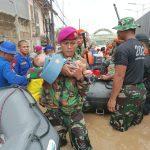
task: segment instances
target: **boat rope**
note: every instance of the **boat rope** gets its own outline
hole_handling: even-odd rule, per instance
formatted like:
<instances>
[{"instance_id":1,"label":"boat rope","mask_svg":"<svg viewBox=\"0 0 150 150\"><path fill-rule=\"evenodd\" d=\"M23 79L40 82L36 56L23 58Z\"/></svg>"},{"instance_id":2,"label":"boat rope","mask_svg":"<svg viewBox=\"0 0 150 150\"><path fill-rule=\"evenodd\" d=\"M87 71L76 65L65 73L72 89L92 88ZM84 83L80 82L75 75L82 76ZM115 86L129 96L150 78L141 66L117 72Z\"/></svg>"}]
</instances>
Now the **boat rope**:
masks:
<instances>
[{"instance_id":1,"label":"boat rope","mask_svg":"<svg viewBox=\"0 0 150 150\"><path fill-rule=\"evenodd\" d=\"M31 142L38 141L40 146L41 150L44 150L43 143L42 145L41 139L46 136L49 132L50 130L50 125L48 120L43 114L43 113L40 114L44 117L47 124L47 130L41 135L37 135L32 133L31 135L32 137ZM20 87L17 88L23 93L23 94L26 99L28 99L24 91L25 91L34 99L32 95L25 89L23 89ZM40 110L39 107L38 108L36 101L35 103L31 103L31 101L29 104L30 108L34 109L33 108L35 107L39 110ZM32 111L36 112L34 110Z\"/></svg>"},{"instance_id":2,"label":"boat rope","mask_svg":"<svg viewBox=\"0 0 150 150\"><path fill-rule=\"evenodd\" d=\"M0 126L1 124L2 114L4 106L9 97L15 93L17 89L14 89L13 91L8 94L5 98L3 103L2 104L1 108L0 109Z\"/></svg>"},{"instance_id":3,"label":"boat rope","mask_svg":"<svg viewBox=\"0 0 150 150\"><path fill-rule=\"evenodd\" d=\"M44 137L49 133L50 127L48 119L44 116L46 115L43 115L43 113L40 114L44 117L47 124L47 128L46 132L39 136L38 135L39 139L40 139ZM22 87L18 87L23 94L26 99L28 99L24 92L25 91L29 94L30 94L30 95L34 100L33 96L25 89L20 88ZM30 103L29 105L31 108L36 107L39 111L39 106L38 108L36 101L35 103Z\"/></svg>"}]
</instances>

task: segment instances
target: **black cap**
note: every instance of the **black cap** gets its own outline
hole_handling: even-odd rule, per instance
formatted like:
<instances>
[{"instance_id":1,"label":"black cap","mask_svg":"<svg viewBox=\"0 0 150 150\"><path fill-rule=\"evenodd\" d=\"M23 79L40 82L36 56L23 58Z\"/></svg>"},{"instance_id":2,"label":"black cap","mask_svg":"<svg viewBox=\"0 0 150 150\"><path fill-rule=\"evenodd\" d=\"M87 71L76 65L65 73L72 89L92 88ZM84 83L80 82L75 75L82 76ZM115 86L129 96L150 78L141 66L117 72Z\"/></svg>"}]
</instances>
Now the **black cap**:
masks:
<instances>
[{"instance_id":1,"label":"black cap","mask_svg":"<svg viewBox=\"0 0 150 150\"><path fill-rule=\"evenodd\" d=\"M144 34L138 34L134 37L136 37L136 39L142 42L149 42L149 38Z\"/></svg>"}]
</instances>

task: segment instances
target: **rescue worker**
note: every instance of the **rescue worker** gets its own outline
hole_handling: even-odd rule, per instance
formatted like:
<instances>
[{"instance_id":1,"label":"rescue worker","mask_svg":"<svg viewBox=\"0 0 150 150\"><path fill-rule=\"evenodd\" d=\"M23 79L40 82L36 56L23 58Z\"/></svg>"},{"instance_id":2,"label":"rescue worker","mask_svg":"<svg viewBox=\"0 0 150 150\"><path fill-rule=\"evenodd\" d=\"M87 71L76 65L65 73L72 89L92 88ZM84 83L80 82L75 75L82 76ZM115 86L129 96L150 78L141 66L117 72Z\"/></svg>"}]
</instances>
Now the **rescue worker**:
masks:
<instances>
[{"instance_id":1,"label":"rescue worker","mask_svg":"<svg viewBox=\"0 0 150 150\"><path fill-rule=\"evenodd\" d=\"M37 55L42 54L43 50L43 47L41 45L38 45L34 46L34 51Z\"/></svg>"},{"instance_id":2,"label":"rescue worker","mask_svg":"<svg viewBox=\"0 0 150 150\"><path fill-rule=\"evenodd\" d=\"M53 46L52 45L48 45L44 48L44 52L46 55L50 55L54 53L55 51Z\"/></svg>"},{"instance_id":3,"label":"rescue worker","mask_svg":"<svg viewBox=\"0 0 150 150\"><path fill-rule=\"evenodd\" d=\"M89 66L93 65L94 61L93 52L97 53L96 52L96 50L91 51L93 50L91 50L92 44L90 44L90 42L88 34L85 30L81 29L77 30L77 36L78 34L77 42L77 46L75 54L76 52L76 54L81 56L81 57L85 58L87 62L89 65ZM83 44L84 42L83 38L83 34L85 34L86 47L85 49L85 44L83 48Z\"/></svg>"},{"instance_id":4,"label":"rescue worker","mask_svg":"<svg viewBox=\"0 0 150 150\"><path fill-rule=\"evenodd\" d=\"M82 29L78 29L80 30L77 30L77 36L78 34L77 42L77 46L76 53L81 56L81 55L83 51L83 38L82 33L86 32Z\"/></svg>"},{"instance_id":5,"label":"rescue worker","mask_svg":"<svg viewBox=\"0 0 150 150\"><path fill-rule=\"evenodd\" d=\"M127 17L120 20L118 26L114 27L118 32L120 38L125 41L124 43L120 44L117 48L116 53L114 57L115 67L115 73L113 82L113 86L111 95L107 105L110 112L112 112L110 120L110 124L113 128L122 132L128 130L129 126L135 125L141 123L141 122L143 118L143 106L145 101L146 95L146 91L145 87L143 83L144 65L144 48L140 42L135 38L135 31L138 26L132 17Z\"/></svg>"},{"instance_id":6,"label":"rescue worker","mask_svg":"<svg viewBox=\"0 0 150 150\"><path fill-rule=\"evenodd\" d=\"M77 39L77 43L76 54L80 55L81 56L86 59L89 59L85 57L88 57L84 55L86 55L86 52L87 54L89 50L88 45L89 44L88 41L89 43L88 39L89 41L87 34L88 33L84 30L82 29L78 29L80 30L77 30L77 35L78 35ZM86 40L87 48L84 48L83 46L84 40L83 39L83 35L81 34L85 34L86 36L85 35Z\"/></svg>"},{"instance_id":7,"label":"rescue worker","mask_svg":"<svg viewBox=\"0 0 150 150\"><path fill-rule=\"evenodd\" d=\"M82 111L82 107L83 103L82 97L85 96L85 92L86 92L88 87L88 83L84 80L83 69L76 64L74 63L78 60L83 59L83 58L75 53L77 42L76 40L77 36L76 30L72 27L66 27L62 28L58 35L58 42L61 46L61 50L63 50L58 54L62 54L60 55L67 60L55 82L51 84L49 84L45 81L43 85L43 93L42 98L40 103L48 109L46 113L45 114L49 119L52 124L56 129L57 130L60 137L60 142L62 147L63 146L67 144L66 136L67 132L69 132L71 143L74 149L77 150L90 150L92 149L90 143ZM54 66L59 65L59 58L57 58L55 62L57 63L53 64L54 68L58 68ZM49 75L53 77L54 75L49 72ZM86 62L85 65L86 67Z\"/></svg>"},{"instance_id":8,"label":"rescue worker","mask_svg":"<svg viewBox=\"0 0 150 150\"><path fill-rule=\"evenodd\" d=\"M112 51L113 47L113 43L108 43L106 46L106 50L104 52L104 56L106 59L110 57L110 52Z\"/></svg>"},{"instance_id":9,"label":"rescue worker","mask_svg":"<svg viewBox=\"0 0 150 150\"><path fill-rule=\"evenodd\" d=\"M15 61L13 63L14 69L17 74L22 76L27 74L27 72L31 66L32 66L30 57L29 56L29 45L27 41L26 40L22 40L18 42L19 53L15 56Z\"/></svg>"},{"instance_id":10,"label":"rescue worker","mask_svg":"<svg viewBox=\"0 0 150 150\"><path fill-rule=\"evenodd\" d=\"M120 40L118 36L117 38L114 39L112 43L113 47L109 55L111 55L110 59L111 58L109 61L110 63L108 67L108 72L106 75L102 75L101 74L100 79L105 80L113 80L114 75L115 71L114 66L114 57L118 46L122 43L123 43L123 40Z\"/></svg>"},{"instance_id":11,"label":"rescue worker","mask_svg":"<svg viewBox=\"0 0 150 150\"><path fill-rule=\"evenodd\" d=\"M14 85L26 86L27 84L27 80L25 76L21 76L16 74L12 69L11 67L11 63L17 51L16 52L16 47L15 43L13 43L9 41L6 41L1 44L0 45L0 87L3 87L12 85L16 84Z\"/></svg>"},{"instance_id":12,"label":"rescue worker","mask_svg":"<svg viewBox=\"0 0 150 150\"><path fill-rule=\"evenodd\" d=\"M144 114L147 115L150 113L150 50L149 41L148 37L144 34L137 34L136 37L142 44L144 47L145 58L144 61L144 83L147 90L147 94L146 99L144 106Z\"/></svg>"},{"instance_id":13,"label":"rescue worker","mask_svg":"<svg viewBox=\"0 0 150 150\"><path fill-rule=\"evenodd\" d=\"M113 47L114 48L112 48L110 53L111 57L111 60L114 61L114 58L117 47L118 46L125 41L119 39L119 37L117 37L117 39L116 37L112 43Z\"/></svg>"}]
</instances>

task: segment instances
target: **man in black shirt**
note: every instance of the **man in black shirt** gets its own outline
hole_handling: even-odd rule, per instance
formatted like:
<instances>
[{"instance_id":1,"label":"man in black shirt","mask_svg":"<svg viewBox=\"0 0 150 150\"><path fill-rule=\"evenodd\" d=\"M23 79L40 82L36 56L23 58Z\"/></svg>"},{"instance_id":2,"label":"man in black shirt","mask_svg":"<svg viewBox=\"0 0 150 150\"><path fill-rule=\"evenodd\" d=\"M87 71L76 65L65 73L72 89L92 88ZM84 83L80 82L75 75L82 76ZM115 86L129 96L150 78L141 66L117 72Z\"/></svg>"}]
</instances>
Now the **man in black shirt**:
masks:
<instances>
[{"instance_id":1,"label":"man in black shirt","mask_svg":"<svg viewBox=\"0 0 150 150\"><path fill-rule=\"evenodd\" d=\"M144 67L144 80L145 86L147 90L146 103L145 101L144 110L144 114L146 115L150 114L150 48L148 52L149 53L145 56Z\"/></svg>"},{"instance_id":2,"label":"man in black shirt","mask_svg":"<svg viewBox=\"0 0 150 150\"><path fill-rule=\"evenodd\" d=\"M127 130L130 126L138 124L142 121L143 117L143 105L145 101L146 95L146 91L145 87L143 83L144 65L144 48L141 43L137 40L135 38L135 29L139 26L133 21L135 20L131 17L127 17L120 20L118 26L114 27L114 29L116 29L118 33L120 38L125 41L125 42L118 46L114 57L115 67L115 73L113 83L113 87L112 91L111 96L108 102L108 107L109 111L113 112L111 116L110 123L112 127L122 132Z\"/></svg>"}]
</instances>

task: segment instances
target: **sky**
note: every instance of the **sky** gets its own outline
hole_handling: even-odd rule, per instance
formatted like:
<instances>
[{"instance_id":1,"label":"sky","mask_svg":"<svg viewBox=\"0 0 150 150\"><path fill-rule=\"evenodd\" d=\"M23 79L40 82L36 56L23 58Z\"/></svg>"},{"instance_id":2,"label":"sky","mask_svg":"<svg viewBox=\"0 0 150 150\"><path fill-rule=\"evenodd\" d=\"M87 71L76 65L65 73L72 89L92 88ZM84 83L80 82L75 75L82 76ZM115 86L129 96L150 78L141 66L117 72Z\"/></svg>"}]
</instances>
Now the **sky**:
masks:
<instances>
[{"instance_id":1,"label":"sky","mask_svg":"<svg viewBox=\"0 0 150 150\"><path fill-rule=\"evenodd\" d=\"M54 8L58 13L62 19L64 19L64 20L67 25L72 26L78 29L79 27L79 18L80 20L80 28L82 28L89 32L91 34L95 32L97 30L101 28L107 28L113 31L112 28L117 25L117 18L113 5L115 3L117 7L119 14L120 18L131 16L137 19L147 12L150 11L150 0L55 0L55 3L53 3ZM62 27L63 25L58 18L55 17L55 27L58 28ZM63 16L59 9L58 8L58 4L65 17L63 18ZM134 3L134 5L132 4L127 4L130 3Z\"/></svg>"}]
</instances>

